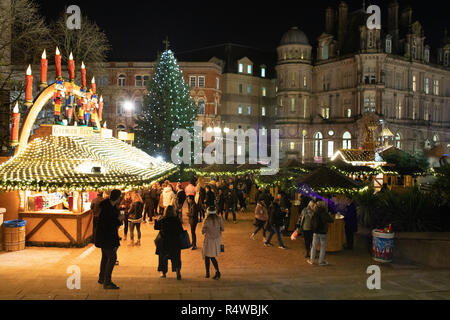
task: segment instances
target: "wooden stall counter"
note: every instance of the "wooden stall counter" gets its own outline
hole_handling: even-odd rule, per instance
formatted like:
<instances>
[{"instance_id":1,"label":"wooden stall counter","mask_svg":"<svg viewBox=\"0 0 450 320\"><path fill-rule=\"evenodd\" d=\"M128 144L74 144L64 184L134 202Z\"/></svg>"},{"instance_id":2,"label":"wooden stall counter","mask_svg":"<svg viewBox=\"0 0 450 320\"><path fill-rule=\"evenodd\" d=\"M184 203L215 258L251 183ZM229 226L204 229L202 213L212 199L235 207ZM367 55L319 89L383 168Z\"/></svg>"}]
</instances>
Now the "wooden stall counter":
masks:
<instances>
[{"instance_id":1,"label":"wooden stall counter","mask_svg":"<svg viewBox=\"0 0 450 320\"><path fill-rule=\"evenodd\" d=\"M335 221L329 225L327 240L327 252L335 252L340 251L344 249L345 239L345 224L343 216L339 215L336 215Z\"/></svg>"},{"instance_id":2,"label":"wooden stall counter","mask_svg":"<svg viewBox=\"0 0 450 320\"><path fill-rule=\"evenodd\" d=\"M93 233L93 216L91 210L80 213L76 213L66 210L44 210L40 211L25 211L19 213L19 219L26 220L26 244L32 246L72 247L83 247L87 245Z\"/></svg>"}]
</instances>

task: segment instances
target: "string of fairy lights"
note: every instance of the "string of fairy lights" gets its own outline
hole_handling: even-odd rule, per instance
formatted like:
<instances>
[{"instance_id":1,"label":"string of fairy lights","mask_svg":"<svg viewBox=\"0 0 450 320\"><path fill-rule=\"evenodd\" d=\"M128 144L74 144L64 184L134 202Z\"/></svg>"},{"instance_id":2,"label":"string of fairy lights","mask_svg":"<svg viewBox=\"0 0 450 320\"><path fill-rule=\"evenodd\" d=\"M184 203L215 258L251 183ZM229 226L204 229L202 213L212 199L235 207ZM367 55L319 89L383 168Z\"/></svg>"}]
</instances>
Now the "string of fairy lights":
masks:
<instances>
[{"instance_id":1,"label":"string of fairy lights","mask_svg":"<svg viewBox=\"0 0 450 320\"><path fill-rule=\"evenodd\" d=\"M5 191L21 190L44 191L73 191L96 190L109 190L115 188L126 190L147 187L158 180L163 179L175 173L178 169L175 165L157 160L136 148L114 138L101 138L99 133L95 133L89 137L73 136L69 137L49 136L35 139L19 154L0 166L0 190ZM90 170L95 165L102 169L100 173L94 173L82 169L85 163Z\"/></svg>"}]
</instances>

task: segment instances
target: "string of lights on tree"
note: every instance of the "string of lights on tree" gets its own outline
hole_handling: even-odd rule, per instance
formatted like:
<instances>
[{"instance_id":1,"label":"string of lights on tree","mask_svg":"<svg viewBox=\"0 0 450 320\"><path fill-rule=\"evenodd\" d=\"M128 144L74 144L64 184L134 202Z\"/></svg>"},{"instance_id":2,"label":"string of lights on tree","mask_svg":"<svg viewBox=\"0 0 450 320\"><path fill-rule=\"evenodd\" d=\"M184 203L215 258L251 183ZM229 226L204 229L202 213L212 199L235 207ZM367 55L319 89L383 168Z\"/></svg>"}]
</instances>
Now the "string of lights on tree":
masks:
<instances>
[{"instance_id":1,"label":"string of lights on tree","mask_svg":"<svg viewBox=\"0 0 450 320\"><path fill-rule=\"evenodd\" d=\"M193 133L193 122L196 118L197 110L195 104L190 95L190 89L184 79L183 74L172 51L166 49L158 59L156 64L154 73L147 87L148 93L144 98L143 109L142 115L135 119L137 127L135 130L135 137L137 146L147 152L153 154L159 154L170 158L170 153L176 142L171 141L172 132L178 129L185 129Z\"/></svg>"}]
</instances>

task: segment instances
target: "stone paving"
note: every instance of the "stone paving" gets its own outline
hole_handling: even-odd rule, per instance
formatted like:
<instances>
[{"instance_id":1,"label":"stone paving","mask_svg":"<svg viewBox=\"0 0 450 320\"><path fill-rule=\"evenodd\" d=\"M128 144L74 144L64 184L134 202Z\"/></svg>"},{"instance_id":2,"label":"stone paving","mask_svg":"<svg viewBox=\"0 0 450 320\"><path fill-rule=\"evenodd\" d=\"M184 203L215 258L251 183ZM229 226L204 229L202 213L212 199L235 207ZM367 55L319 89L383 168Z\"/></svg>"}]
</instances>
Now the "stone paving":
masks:
<instances>
[{"instance_id":1,"label":"stone paving","mask_svg":"<svg viewBox=\"0 0 450 320\"><path fill-rule=\"evenodd\" d=\"M0 300L148 300L281 300L352 299L419 299L450 300L450 270L429 268L415 265L398 263L381 265L381 290L369 290L365 284L369 275L365 272L368 266L376 264L371 258L367 251L344 251L336 253L328 253L326 259L329 263L328 267L310 266L304 259L305 252L302 237L293 242L287 237L282 238L289 249L285 250L278 249L276 237L271 241L275 246L268 248L264 247L260 233L255 241L248 238L252 230L253 213L239 213L237 225L227 221L223 235L225 251L218 260L222 275L219 281L204 278L204 264L201 253L203 239L200 223L197 228L199 250L182 250L182 281L177 281L174 273L169 272L167 279L160 279L157 270L157 258L153 241L157 234L152 223L142 225L141 247L130 246L128 241L123 241L118 251L119 265L114 268L113 281L120 286L121 290L105 290L97 282L101 251L91 245L84 248L46 248L30 247L18 252L0 252ZM77 265L81 271L81 289L67 289L67 267ZM184 228L190 230L185 217Z\"/></svg>"}]
</instances>

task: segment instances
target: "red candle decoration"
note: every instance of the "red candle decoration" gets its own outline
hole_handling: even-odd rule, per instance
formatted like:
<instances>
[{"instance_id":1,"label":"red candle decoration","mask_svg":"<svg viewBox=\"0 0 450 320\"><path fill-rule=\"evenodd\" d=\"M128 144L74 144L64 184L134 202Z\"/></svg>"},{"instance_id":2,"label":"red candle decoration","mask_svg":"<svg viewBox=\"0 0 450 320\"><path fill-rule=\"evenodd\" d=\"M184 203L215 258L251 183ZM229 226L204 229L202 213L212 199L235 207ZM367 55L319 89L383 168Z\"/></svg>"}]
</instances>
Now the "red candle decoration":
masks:
<instances>
[{"instance_id":1,"label":"red candle decoration","mask_svg":"<svg viewBox=\"0 0 450 320\"><path fill-rule=\"evenodd\" d=\"M48 65L48 61L46 57L46 50L44 49L41 59L40 69L41 75L41 82L40 86L43 88L47 87L47 77Z\"/></svg>"},{"instance_id":2,"label":"red candle decoration","mask_svg":"<svg viewBox=\"0 0 450 320\"><path fill-rule=\"evenodd\" d=\"M32 88L33 78L31 69L31 65L30 64L26 72L25 87L25 105L27 106L31 106L33 103L32 98L33 100L32 92Z\"/></svg>"},{"instance_id":3,"label":"red candle decoration","mask_svg":"<svg viewBox=\"0 0 450 320\"><path fill-rule=\"evenodd\" d=\"M56 78L57 80L62 79L61 66L61 57L60 52L57 46L56 51L55 57L56 73Z\"/></svg>"},{"instance_id":4,"label":"red candle decoration","mask_svg":"<svg viewBox=\"0 0 450 320\"><path fill-rule=\"evenodd\" d=\"M93 77L91 81L91 86L92 94L95 95L96 93L96 88L95 77Z\"/></svg>"},{"instance_id":5,"label":"red candle decoration","mask_svg":"<svg viewBox=\"0 0 450 320\"><path fill-rule=\"evenodd\" d=\"M99 100L98 107L98 115L99 121L102 121L102 117L103 105L103 98L101 95ZM106 122L105 123L106 125Z\"/></svg>"},{"instance_id":6,"label":"red candle decoration","mask_svg":"<svg viewBox=\"0 0 450 320\"><path fill-rule=\"evenodd\" d=\"M84 89L86 88L86 69L84 63L85 62L82 62L81 69L81 88Z\"/></svg>"},{"instance_id":7,"label":"red candle decoration","mask_svg":"<svg viewBox=\"0 0 450 320\"><path fill-rule=\"evenodd\" d=\"M18 141L19 126L20 120L20 116L19 109L17 101L16 104L13 110L12 119L11 139L11 146L16 146L19 144Z\"/></svg>"},{"instance_id":8,"label":"red candle decoration","mask_svg":"<svg viewBox=\"0 0 450 320\"><path fill-rule=\"evenodd\" d=\"M71 51L68 62L69 80L70 82L74 82L75 76L75 63L73 59L73 55Z\"/></svg>"}]
</instances>

